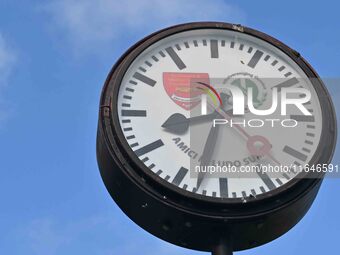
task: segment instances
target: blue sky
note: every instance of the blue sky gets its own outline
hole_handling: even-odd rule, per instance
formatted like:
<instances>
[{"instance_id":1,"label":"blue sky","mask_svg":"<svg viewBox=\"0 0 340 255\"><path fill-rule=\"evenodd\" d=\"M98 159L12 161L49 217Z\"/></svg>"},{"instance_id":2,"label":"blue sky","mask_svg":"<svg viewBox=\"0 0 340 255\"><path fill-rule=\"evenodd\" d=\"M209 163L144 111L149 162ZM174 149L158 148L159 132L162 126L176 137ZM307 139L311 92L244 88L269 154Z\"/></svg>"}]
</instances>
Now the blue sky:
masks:
<instances>
[{"instance_id":1,"label":"blue sky","mask_svg":"<svg viewBox=\"0 0 340 255\"><path fill-rule=\"evenodd\" d=\"M101 87L111 66L124 51L135 42L151 32L166 26L189 21L212 20L243 24L263 31L283 41L300 52L316 69L322 77L340 77L340 21L338 12L340 4L335 1L269 1L175 0L171 1L149 0L144 1L132 0L121 1L113 0L81 1L69 0L47 1L1 0L0 5L0 155L1 163L0 194L0 254L51 255L83 254L100 255L127 254L163 255L205 254L176 247L155 238L138 227L127 218L111 200L101 180L95 159L95 145L98 103ZM340 227L338 194L340 190L340 180L326 180L310 212L295 228L279 239L267 245L238 254L338 254L338 236ZM333 84L328 86L335 101L336 108L340 110L340 89ZM339 163L340 155L337 151L333 163Z\"/></svg>"}]
</instances>

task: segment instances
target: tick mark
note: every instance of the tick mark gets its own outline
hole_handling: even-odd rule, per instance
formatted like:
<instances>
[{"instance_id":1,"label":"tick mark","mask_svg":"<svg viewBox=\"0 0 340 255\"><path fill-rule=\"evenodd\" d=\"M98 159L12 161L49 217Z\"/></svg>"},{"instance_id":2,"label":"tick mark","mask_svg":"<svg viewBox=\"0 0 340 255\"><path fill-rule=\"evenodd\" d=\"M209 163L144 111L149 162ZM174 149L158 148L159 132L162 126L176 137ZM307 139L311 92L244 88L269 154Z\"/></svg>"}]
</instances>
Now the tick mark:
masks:
<instances>
[{"instance_id":1,"label":"tick mark","mask_svg":"<svg viewBox=\"0 0 340 255\"><path fill-rule=\"evenodd\" d=\"M137 156L139 157L156 149L164 145L163 141L160 139L158 140L157 140L140 148L135 151L134 151Z\"/></svg>"},{"instance_id":2,"label":"tick mark","mask_svg":"<svg viewBox=\"0 0 340 255\"><path fill-rule=\"evenodd\" d=\"M147 112L145 111L147 110L122 110L121 113L122 116L138 117L146 117Z\"/></svg>"},{"instance_id":3,"label":"tick mark","mask_svg":"<svg viewBox=\"0 0 340 255\"><path fill-rule=\"evenodd\" d=\"M210 40L210 44L211 58L217 58L219 57L218 46L218 41L216 40Z\"/></svg>"},{"instance_id":4,"label":"tick mark","mask_svg":"<svg viewBox=\"0 0 340 255\"><path fill-rule=\"evenodd\" d=\"M181 70L187 67L186 66L184 63L180 58L177 53L176 53L172 47L169 47L165 49L166 51L169 55L178 68Z\"/></svg>"},{"instance_id":5,"label":"tick mark","mask_svg":"<svg viewBox=\"0 0 340 255\"><path fill-rule=\"evenodd\" d=\"M258 63L260 59L263 55L263 52L258 50L257 49L253 56L250 60L248 64L249 67L254 68Z\"/></svg>"},{"instance_id":6,"label":"tick mark","mask_svg":"<svg viewBox=\"0 0 340 255\"><path fill-rule=\"evenodd\" d=\"M156 83L156 81L138 72L137 72L135 73L134 73L133 77L138 80L144 83L153 87Z\"/></svg>"}]
</instances>

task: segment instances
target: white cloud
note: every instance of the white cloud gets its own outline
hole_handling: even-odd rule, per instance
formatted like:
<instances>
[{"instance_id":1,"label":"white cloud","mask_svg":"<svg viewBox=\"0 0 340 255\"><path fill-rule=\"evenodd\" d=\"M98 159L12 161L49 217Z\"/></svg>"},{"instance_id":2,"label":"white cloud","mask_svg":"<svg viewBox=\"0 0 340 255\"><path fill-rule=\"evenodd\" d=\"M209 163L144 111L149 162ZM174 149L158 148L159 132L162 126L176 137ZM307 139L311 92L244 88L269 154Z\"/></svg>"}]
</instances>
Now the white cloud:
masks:
<instances>
[{"instance_id":1,"label":"white cloud","mask_svg":"<svg viewBox=\"0 0 340 255\"><path fill-rule=\"evenodd\" d=\"M179 23L194 21L205 21L209 20L216 21L227 21L233 23L243 23L245 20L245 15L242 10L221 0L173 0L169 1L165 0L95 0L84 0L80 1L76 0L55 0L43 8L52 19L53 24L58 26L59 32L69 40L76 52L90 51L97 50L101 47L112 47L119 43L120 38L127 39L132 38L136 40L142 36L161 28Z\"/></svg>"}]
</instances>

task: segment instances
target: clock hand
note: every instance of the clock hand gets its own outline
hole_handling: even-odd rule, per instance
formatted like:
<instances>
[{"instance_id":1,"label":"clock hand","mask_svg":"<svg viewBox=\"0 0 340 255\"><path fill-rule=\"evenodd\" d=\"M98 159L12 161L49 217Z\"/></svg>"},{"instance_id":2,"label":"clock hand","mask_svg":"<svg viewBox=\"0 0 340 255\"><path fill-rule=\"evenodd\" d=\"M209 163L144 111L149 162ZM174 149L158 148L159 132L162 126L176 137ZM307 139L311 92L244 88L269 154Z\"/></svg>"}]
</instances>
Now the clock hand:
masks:
<instances>
[{"instance_id":1,"label":"clock hand","mask_svg":"<svg viewBox=\"0 0 340 255\"><path fill-rule=\"evenodd\" d=\"M209 165L211 161L211 160L214 150L217 141L217 137L219 132L220 127L219 125L214 127L214 126L211 127L204 147L201 159L201 165L200 163L201 168L205 166L205 167ZM202 182L205 175L205 173L203 172L199 172L198 175L197 179L196 190L198 190Z\"/></svg>"},{"instance_id":2,"label":"clock hand","mask_svg":"<svg viewBox=\"0 0 340 255\"><path fill-rule=\"evenodd\" d=\"M266 156L273 160L273 161L279 165L281 165L279 161L272 155L270 153L272 146L269 140L263 136L258 135L254 135L252 136L245 131L241 126L237 124L233 124L233 128L236 128L239 132L243 134L247 141L247 147L249 151L252 155L261 156ZM216 111L223 117L227 120L230 120L231 118L228 113L221 108L217 108ZM255 146L258 143L261 143L263 147L259 148Z\"/></svg>"},{"instance_id":3,"label":"clock hand","mask_svg":"<svg viewBox=\"0 0 340 255\"><path fill-rule=\"evenodd\" d=\"M202 170L202 166L204 167L208 166L211 162L211 160L214 150L216 146L217 139L220 128L219 124L216 126L212 125L209 132L203 151L201 159L201 163L200 165ZM201 185L205 175L205 172L199 172L198 175L197 179L196 190L198 190L200 186ZM229 96L223 93L221 95L223 103L224 107L225 106ZM229 106L228 112L232 111ZM217 112L217 108L214 112L216 114Z\"/></svg>"},{"instance_id":4,"label":"clock hand","mask_svg":"<svg viewBox=\"0 0 340 255\"><path fill-rule=\"evenodd\" d=\"M176 113L172 114L162 125L162 127L166 129L168 131L175 134L182 134L186 132L187 131L190 124L194 124L201 123L212 120L217 116L217 112L215 112L205 115L196 116L188 118L183 115L184 114Z\"/></svg>"},{"instance_id":5,"label":"clock hand","mask_svg":"<svg viewBox=\"0 0 340 255\"><path fill-rule=\"evenodd\" d=\"M194 124L202 123L213 120L218 114L215 109L215 111L209 114L205 115L201 115L187 118L183 114L177 113L172 114L162 125L162 127L166 129L168 131L175 134L183 134L188 130L189 126L189 125ZM226 103L229 96L223 93L221 93L221 97L224 104ZM232 115L232 110L230 107L227 111L228 114ZM217 108L213 106L213 109Z\"/></svg>"}]
</instances>

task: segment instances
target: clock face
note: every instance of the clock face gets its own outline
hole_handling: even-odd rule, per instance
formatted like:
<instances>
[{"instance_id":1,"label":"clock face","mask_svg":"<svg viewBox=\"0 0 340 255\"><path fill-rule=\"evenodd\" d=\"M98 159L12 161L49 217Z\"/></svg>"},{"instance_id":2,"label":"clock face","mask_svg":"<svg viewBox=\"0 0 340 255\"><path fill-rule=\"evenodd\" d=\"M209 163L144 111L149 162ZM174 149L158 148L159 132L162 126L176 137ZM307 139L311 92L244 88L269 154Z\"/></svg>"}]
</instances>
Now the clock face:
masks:
<instances>
[{"instance_id":1,"label":"clock face","mask_svg":"<svg viewBox=\"0 0 340 255\"><path fill-rule=\"evenodd\" d=\"M315 153L319 143L322 129L322 115L320 104L315 89L301 68L286 54L271 44L258 38L231 30L213 29L196 29L175 34L162 39L147 48L135 58L126 71L120 85L117 101L117 108L120 125L126 142L138 159L146 166L148 170L176 187L204 196L228 198L237 198L254 197L275 190L293 180L298 175L292 171L276 173L273 175L261 172L251 178L229 178L222 175L214 176L191 175L194 165L202 166L204 159L212 165L226 165L238 167L256 165L286 166L291 168L309 163ZM200 102L193 100L193 96L184 85L191 79L199 79L216 90L223 100L220 120L233 103L225 88L230 85L238 86L247 97L246 87L253 86L257 92L253 94L253 105L258 109L268 109L271 105L273 87L279 88L278 96L282 87L304 88L311 92L311 99L303 105L313 115L305 116L295 107L288 107L286 116L281 116L279 107L271 116L260 117L247 110L243 116L245 120L258 119L278 119L273 129L271 122L266 122L265 126L258 128L247 126L237 128L224 125L213 127L211 119L197 123L191 123L190 119L202 115ZM269 146L266 154L258 155L249 149L250 138ZM281 125L283 119L295 120L297 124L294 128ZM211 132L215 138L213 143L209 142ZM186 127L177 123L188 123Z\"/></svg>"}]
</instances>

